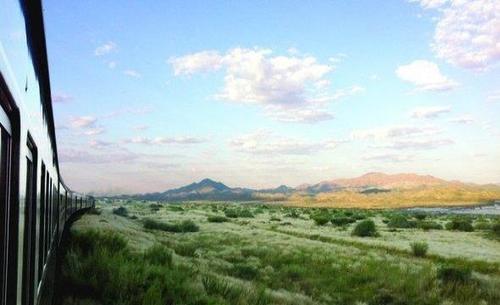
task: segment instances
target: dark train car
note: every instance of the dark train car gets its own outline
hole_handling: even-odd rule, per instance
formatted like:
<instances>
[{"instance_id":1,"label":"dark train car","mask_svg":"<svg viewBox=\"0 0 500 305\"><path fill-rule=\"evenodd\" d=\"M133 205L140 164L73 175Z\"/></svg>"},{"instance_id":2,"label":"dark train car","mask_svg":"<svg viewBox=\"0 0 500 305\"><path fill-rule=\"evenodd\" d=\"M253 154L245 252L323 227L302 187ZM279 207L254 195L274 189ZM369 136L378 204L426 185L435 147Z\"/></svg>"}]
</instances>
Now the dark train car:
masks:
<instances>
[{"instance_id":1,"label":"dark train car","mask_svg":"<svg viewBox=\"0 0 500 305\"><path fill-rule=\"evenodd\" d=\"M50 298L56 251L65 223L76 213L94 205L93 198L71 191L63 182L59 170L46 49L41 0L0 0L0 175L0 305L12 305L16 304L29 305L46 303Z\"/></svg>"}]
</instances>

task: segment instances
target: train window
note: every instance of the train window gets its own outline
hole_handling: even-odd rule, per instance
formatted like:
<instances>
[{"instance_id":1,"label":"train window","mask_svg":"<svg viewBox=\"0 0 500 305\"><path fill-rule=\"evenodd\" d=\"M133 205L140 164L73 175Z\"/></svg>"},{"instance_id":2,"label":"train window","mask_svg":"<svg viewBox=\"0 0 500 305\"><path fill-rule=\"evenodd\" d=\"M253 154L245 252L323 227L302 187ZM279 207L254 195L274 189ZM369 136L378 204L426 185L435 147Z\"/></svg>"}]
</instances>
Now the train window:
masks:
<instances>
[{"instance_id":1,"label":"train window","mask_svg":"<svg viewBox=\"0 0 500 305\"><path fill-rule=\"evenodd\" d=\"M44 242L45 234L45 188L46 190L45 183L45 177L46 173L45 164L42 162L41 168L40 187L41 192L40 197L40 212L39 237L39 241L38 248L39 246L38 269L38 281L40 282L42 277L44 262L45 264L45 240Z\"/></svg>"},{"instance_id":2,"label":"train window","mask_svg":"<svg viewBox=\"0 0 500 305\"><path fill-rule=\"evenodd\" d=\"M35 263L36 221L36 154L35 147L32 141L28 141L27 145L26 162L26 173L25 196L24 219L23 264L23 293L22 295L23 303L28 305L33 304L34 296Z\"/></svg>"},{"instance_id":3,"label":"train window","mask_svg":"<svg viewBox=\"0 0 500 305\"><path fill-rule=\"evenodd\" d=\"M8 232L8 225L9 221L8 216L9 212L10 182L10 167L11 145L10 124L7 116L0 105L0 303L3 303L6 297L7 270Z\"/></svg>"},{"instance_id":4,"label":"train window","mask_svg":"<svg viewBox=\"0 0 500 305\"><path fill-rule=\"evenodd\" d=\"M48 252L49 236L48 232L49 214L49 198L50 200L49 194L50 196L49 185L50 177L47 170L46 170L45 175L46 179L45 180L45 187L44 185L45 191L45 200L44 205L45 203L44 212L44 216L45 220L44 225L44 245L43 245L45 256L44 254L45 259Z\"/></svg>"}]
</instances>

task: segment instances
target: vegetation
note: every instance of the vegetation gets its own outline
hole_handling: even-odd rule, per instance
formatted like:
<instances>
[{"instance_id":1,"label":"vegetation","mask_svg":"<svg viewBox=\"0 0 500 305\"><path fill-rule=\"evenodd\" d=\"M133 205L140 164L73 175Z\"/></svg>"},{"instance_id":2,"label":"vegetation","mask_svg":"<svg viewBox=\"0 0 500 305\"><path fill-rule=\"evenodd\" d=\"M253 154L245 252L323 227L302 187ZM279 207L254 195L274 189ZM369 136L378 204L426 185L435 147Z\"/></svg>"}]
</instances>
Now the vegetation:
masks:
<instances>
[{"instance_id":1,"label":"vegetation","mask_svg":"<svg viewBox=\"0 0 500 305\"><path fill-rule=\"evenodd\" d=\"M128 210L124 207L118 207L120 208L113 209L113 214L124 217L128 217Z\"/></svg>"},{"instance_id":2,"label":"vegetation","mask_svg":"<svg viewBox=\"0 0 500 305\"><path fill-rule=\"evenodd\" d=\"M209 216L208 215L207 220L208 222L219 223L226 222L230 220L227 217L215 215L216 216L213 215Z\"/></svg>"},{"instance_id":3,"label":"vegetation","mask_svg":"<svg viewBox=\"0 0 500 305\"><path fill-rule=\"evenodd\" d=\"M145 229L154 230L158 230L170 232L177 232L175 233L183 232L181 233L188 232L195 232L199 231L199 227L191 220L185 220L179 223L172 223L172 224L160 222L152 219L144 219L143 225Z\"/></svg>"},{"instance_id":4,"label":"vegetation","mask_svg":"<svg viewBox=\"0 0 500 305\"><path fill-rule=\"evenodd\" d=\"M64 283L63 305L90 304L229 304L242 305L255 304L308 305L339 304L471 305L482 304L489 305L500 304L500 241L492 238L494 224L498 223L498 216L456 216L427 214L423 217L402 211L301 208L253 203L231 204L222 202L184 203L181 210L173 212L168 204L154 212L148 203L131 203L124 205L131 215L139 215L139 220L124 218L117 221L110 206L100 205L101 215L85 216L74 224L73 229L76 238L72 238L63 266ZM451 230L421 230L450 222L455 219L465 219L473 224L488 223L491 228L476 232L466 232ZM198 227L198 233L190 234L164 233L162 228L181 224L187 220ZM394 228L383 224L401 216L398 225L408 221L417 223L416 228ZM325 225L316 225L314 218L327 218ZM209 223L212 217L227 219L217 224ZM239 217L244 209L254 217ZM227 211L236 215L233 219L225 216ZM361 238L357 236L378 236L378 238Z\"/></svg>"},{"instance_id":5,"label":"vegetation","mask_svg":"<svg viewBox=\"0 0 500 305\"><path fill-rule=\"evenodd\" d=\"M461 231L468 232L472 232L474 229L471 220L466 218L454 218L454 219L446 224L446 229L449 230Z\"/></svg>"},{"instance_id":6,"label":"vegetation","mask_svg":"<svg viewBox=\"0 0 500 305\"><path fill-rule=\"evenodd\" d=\"M425 257L427 253L428 249L428 244L425 242L412 242L410 245L414 256L419 257Z\"/></svg>"},{"instance_id":7,"label":"vegetation","mask_svg":"<svg viewBox=\"0 0 500 305\"><path fill-rule=\"evenodd\" d=\"M375 223L371 220L364 220L357 224L352 232L353 237L354 236L365 237L373 237L378 236Z\"/></svg>"}]
</instances>

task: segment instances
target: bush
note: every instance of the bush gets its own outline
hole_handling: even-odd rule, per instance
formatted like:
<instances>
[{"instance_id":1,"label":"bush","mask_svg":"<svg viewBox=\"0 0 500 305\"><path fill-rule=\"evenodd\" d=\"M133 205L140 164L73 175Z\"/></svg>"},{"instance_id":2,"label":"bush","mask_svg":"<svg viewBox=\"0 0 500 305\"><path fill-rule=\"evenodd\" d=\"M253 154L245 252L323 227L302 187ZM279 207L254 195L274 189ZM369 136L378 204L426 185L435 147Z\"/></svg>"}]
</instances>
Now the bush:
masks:
<instances>
[{"instance_id":1,"label":"bush","mask_svg":"<svg viewBox=\"0 0 500 305\"><path fill-rule=\"evenodd\" d=\"M421 221L425 219L427 216L427 214L423 213L417 213L413 215L417 220L421 220Z\"/></svg>"},{"instance_id":2,"label":"bush","mask_svg":"<svg viewBox=\"0 0 500 305\"><path fill-rule=\"evenodd\" d=\"M471 279L471 270L465 267L447 266L441 266L437 272L437 278L445 283L453 283L451 284L461 283L461 284L469 282Z\"/></svg>"},{"instance_id":3,"label":"bush","mask_svg":"<svg viewBox=\"0 0 500 305\"><path fill-rule=\"evenodd\" d=\"M155 220L151 219L145 219L143 223L144 228L152 230L158 230L177 233L194 232L199 231L199 227L191 220L185 220L180 223L169 224L167 223L159 222Z\"/></svg>"},{"instance_id":4,"label":"bush","mask_svg":"<svg viewBox=\"0 0 500 305\"><path fill-rule=\"evenodd\" d=\"M425 257L427 253L428 249L428 244L425 242L414 242L410 244L414 256L419 257Z\"/></svg>"},{"instance_id":5,"label":"bush","mask_svg":"<svg viewBox=\"0 0 500 305\"><path fill-rule=\"evenodd\" d=\"M172 262L172 252L167 248L161 245L155 245L145 251L144 255L144 259L153 265L166 265L171 266Z\"/></svg>"},{"instance_id":6,"label":"bush","mask_svg":"<svg viewBox=\"0 0 500 305\"><path fill-rule=\"evenodd\" d=\"M494 223L491 227L491 230L494 236L498 238L500 238L500 222L498 222Z\"/></svg>"},{"instance_id":7,"label":"bush","mask_svg":"<svg viewBox=\"0 0 500 305\"><path fill-rule=\"evenodd\" d=\"M474 226L474 229L477 230L483 230L485 231L490 230L492 229L492 225L488 222L484 221L479 221L481 222L477 222Z\"/></svg>"},{"instance_id":8,"label":"bush","mask_svg":"<svg viewBox=\"0 0 500 305\"><path fill-rule=\"evenodd\" d=\"M353 237L354 236L365 237L371 237L378 236L378 235L375 224L372 220L364 220L362 221L356 225L352 232Z\"/></svg>"},{"instance_id":9,"label":"bush","mask_svg":"<svg viewBox=\"0 0 500 305\"><path fill-rule=\"evenodd\" d=\"M280 222L281 220L279 217L273 216L271 218L270 216L270 221L273 221Z\"/></svg>"},{"instance_id":10,"label":"bush","mask_svg":"<svg viewBox=\"0 0 500 305\"><path fill-rule=\"evenodd\" d=\"M215 215L216 216L208 216L207 218L208 222L217 223L227 222L228 220L228 218L227 217Z\"/></svg>"},{"instance_id":11,"label":"bush","mask_svg":"<svg viewBox=\"0 0 500 305\"><path fill-rule=\"evenodd\" d=\"M238 217L245 218L253 218L254 216L251 211L246 209L242 209L238 214Z\"/></svg>"},{"instance_id":12,"label":"bush","mask_svg":"<svg viewBox=\"0 0 500 305\"><path fill-rule=\"evenodd\" d=\"M101 210L97 208L90 208L87 212L88 214L93 215L101 215Z\"/></svg>"},{"instance_id":13,"label":"bush","mask_svg":"<svg viewBox=\"0 0 500 305\"><path fill-rule=\"evenodd\" d=\"M387 225L391 228L416 228L417 226L417 222L408 220L405 216L401 215L394 215L389 221Z\"/></svg>"},{"instance_id":14,"label":"bush","mask_svg":"<svg viewBox=\"0 0 500 305\"><path fill-rule=\"evenodd\" d=\"M463 218L456 218L446 224L446 229L448 230L461 231L468 232L472 232L474 229L472 225L471 220Z\"/></svg>"},{"instance_id":15,"label":"bush","mask_svg":"<svg viewBox=\"0 0 500 305\"><path fill-rule=\"evenodd\" d=\"M330 220L328 216L324 215L317 215L313 217L313 219L316 225L321 226L326 225Z\"/></svg>"},{"instance_id":16,"label":"bush","mask_svg":"<svg viewBox=\"0 0 500 305\"><path fill-rule=\"evenodd\" d=\"M113 214L124 217L128 217L128 210L124 207L121 207L113 209Z\"/></svg>"},{"instance_id":17,"label":"bush","mask_svg":"<svg viewBox=\"0 0 500 305\"><path fill-rule=\"evenodd\" d=\"M258 269L255 267L251 265L245 264L235 264L232 269L232 273L233 275L246 280L251 280L255 279L258 275Z\"/></svg>"},{"instance_id":18,"label":"bush","mask_svg":"<svg viewBox=\"0 0 500 305\"><path fill-rule=\"evenodd\" d=\"M226 217L231 218L238 218L238 213L236 209L226 209L224 212Z\"/></svg>"},{"instance_id":19,"label":"bush","mask_svg":"<svg viewBox=\"0 0 500 305\"><path fill-rule=\"evenodd\" d=\"M418 227L426 231L429 230L442 230L443 228L444 227L440 224L436 222L432 221L421 221L419 222L418 223Z\"/></svg>"},{"instance_id":20,"label":"bush","mask_svg":"<svg viewBox=\"0 0 500 305\"><path fill-rule=\"evenodd\" d=\"M340 216L339 217L335 217L331 219L332 224L336 225L337 226L341 226L348 225L348 224L356 222L356 219L350 217L346 217Z\"/></svg>"}]
</instances>

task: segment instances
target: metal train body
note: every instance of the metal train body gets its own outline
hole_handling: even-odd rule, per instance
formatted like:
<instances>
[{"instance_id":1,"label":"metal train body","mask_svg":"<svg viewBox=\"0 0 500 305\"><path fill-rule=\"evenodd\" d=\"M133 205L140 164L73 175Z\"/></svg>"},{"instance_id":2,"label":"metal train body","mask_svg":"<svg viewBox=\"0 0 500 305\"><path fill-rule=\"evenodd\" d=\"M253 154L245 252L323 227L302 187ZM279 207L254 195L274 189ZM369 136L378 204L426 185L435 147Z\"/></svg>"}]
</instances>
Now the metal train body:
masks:
<instances>
[{"instance_id":1,"label":"metal train body","mask_svg":"<svg viewBox=\"0 0 500 305\"><path fill-rule=\"evenodd\" d=\"M0 0L0 158L0 305L28 305L41 304L51 289L46 288L53 280L56 251L66 222L76 213L94 205L93 198L70 190L64 183L60 175L58 161L46 51L41 2L37 0Z\"/></svg>"}]
</instances>

